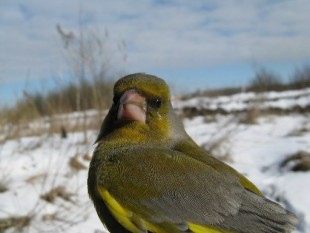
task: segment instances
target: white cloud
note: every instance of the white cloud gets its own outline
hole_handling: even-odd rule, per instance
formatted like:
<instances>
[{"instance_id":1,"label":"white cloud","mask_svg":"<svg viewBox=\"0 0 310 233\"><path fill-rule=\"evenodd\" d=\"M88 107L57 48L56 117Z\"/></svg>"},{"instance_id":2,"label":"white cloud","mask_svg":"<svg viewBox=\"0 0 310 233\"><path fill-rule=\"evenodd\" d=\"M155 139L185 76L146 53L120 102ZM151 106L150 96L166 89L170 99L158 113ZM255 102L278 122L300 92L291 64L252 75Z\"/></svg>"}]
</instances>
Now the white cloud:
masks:
<instances>
[{"instance_id":1,"label":"white cloud","mask_svg":"<svg viewBox=\"0 0 310 233\"><path fill-rule=\"evenodd\" d=\"M213 64L245 62L253 60L263 61L278 60L298 60L309 59L310 49L310 2L306 0L299 0L291 1L287 0L275 1L259 0L247 1L241 0L219 1L212 0L204 1L200 0L186 1L167 1L163 3L149 0L127 1L104 1L94 0L79 2L71 0L65 1L61 0L49 1L33 0L23 1L5 1L0 10L0 79L24 78L27 70L31 70L33 78L48 77L51 71L57 72L65 68L65 62L60 53L59 39L54 26L58 23L68 30L77 31L80 11L85 20L85 24L101 31L108 29L112 40L118 42L125 39L128 49L128 66L132 69L136 70L206 66Z\"/></svg>"}]
</instances>

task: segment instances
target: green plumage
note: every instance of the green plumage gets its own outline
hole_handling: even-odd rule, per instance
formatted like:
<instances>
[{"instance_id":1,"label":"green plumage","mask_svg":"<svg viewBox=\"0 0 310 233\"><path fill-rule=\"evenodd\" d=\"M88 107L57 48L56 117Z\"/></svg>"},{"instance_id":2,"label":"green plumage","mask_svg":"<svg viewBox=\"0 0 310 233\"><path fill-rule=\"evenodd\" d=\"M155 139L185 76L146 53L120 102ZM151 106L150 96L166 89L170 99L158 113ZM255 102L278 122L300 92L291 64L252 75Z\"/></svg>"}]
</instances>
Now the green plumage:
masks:
<instances>
[{"instance_id":1,"label":"green plumage","mask_svg":"<svg viewBox=\"0 0 310 233\"><path fill-rule=\"evenodd\" d=\"M98 145L95 151L90 165L88 181L88 190L101 220L108 228L111 233L142 232L172 233L191 232L202 233L213 232L276 233L293 231L297 219L279 205L264 198L254 184L232 168L209 155L199 147L195 143L187 134L171 108L169 89L164 81L156 77L144 74L135 74L123 78L116 83L114 90L115 95L114 103L102 125L97 141ZM124 119L119 113L120 101L128 90L133 90L144 98L147 106L145 122ZM128 94L130 100L124 104L131 105L135 103ZM125 106L131 111L131 106ZM157 104L159 99L161 104Z\"/></svg>"}]
</instances>

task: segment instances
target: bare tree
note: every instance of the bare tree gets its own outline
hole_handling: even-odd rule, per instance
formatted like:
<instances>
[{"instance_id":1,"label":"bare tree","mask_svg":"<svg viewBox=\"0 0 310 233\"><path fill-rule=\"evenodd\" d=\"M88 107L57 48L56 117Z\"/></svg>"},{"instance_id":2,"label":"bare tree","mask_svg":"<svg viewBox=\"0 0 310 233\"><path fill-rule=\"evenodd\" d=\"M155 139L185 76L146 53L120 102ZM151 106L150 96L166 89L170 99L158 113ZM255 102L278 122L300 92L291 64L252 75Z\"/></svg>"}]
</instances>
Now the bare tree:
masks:
<instances>
[{"instance_id":1,"label":"bare tree","mask_svg":"<svg viewBox=\"0 0 310 233\"><path fill-rule=\"evenodd\" d=\"M291 87L294 88L299 89L303 88L310 87L310 64L308 64L301 68L296 68L295 72L294 73L291 78L290 83Z\"/></svg>"},{"instance_id":2,"label":"bare tree","mask_svg":"<svg viewBox=\"0 0 310 233\"><path fill-rule=\"evenodd\" d=\"M257 71L256 72L254 77L250 82L249 89L253 89L255 91L267 91L281 89L283 86L283 84L280 77L277 75L263 68Z\"/></svg>"},{"instance_id":3,"label":"bare tree","mask_svg":"<svg viewBox=\"0 0 310 233\"><path fill-rule=\"evenodd\" d=\"M81 22L77 32L66 30L59 24L56 25L56 29L63 43L64 54L67 60L69 69L73 78L75 84L68 89L68 93L72 93L70 95L71 106L74 105L74 110L77 111L85 110L91 108L102 109L106 107L110 104L112 92L111 81L108 80L115 72L113 65L114 60L116 56L118 66L120 63L121 65L120 59L126 59L125 51L126 49L126 44L122 41L113 48L112 44L110 40L108 30L105 30L102 35L98 30L92 30L89 28L84 27ZM86 131L87 129L87 116L84 111L82 122L85 141L87 141Z\"/></svg>"},{"instance_id":4,"label":"bare tree","mask_svg":"<svg viewBox=\"0 0 310 233\"><path fill-rule=\"evenodd\" d=\"M108 30L105 30L102 35L98 30L94 30L85 27L80 24L78 32L66 31L61 25L57 24L56 29L64 45L64 54L68 63L68 67L78 87L75 98L77 111L83 110L89 106L89 101L92 101L92 105L100 109L106 106L108 101L111 99L109 95L110 94L108 90L101 90L107 82L108 83L109 78L113 76L116 71L113 62L117 61L118 65L126 61L126 44L123 40L115 45L114 49L110 39ZM83 92L83 87L91 82L92 92L90 93L91 98L86 98Z\"/></svg>"}]
</instances>

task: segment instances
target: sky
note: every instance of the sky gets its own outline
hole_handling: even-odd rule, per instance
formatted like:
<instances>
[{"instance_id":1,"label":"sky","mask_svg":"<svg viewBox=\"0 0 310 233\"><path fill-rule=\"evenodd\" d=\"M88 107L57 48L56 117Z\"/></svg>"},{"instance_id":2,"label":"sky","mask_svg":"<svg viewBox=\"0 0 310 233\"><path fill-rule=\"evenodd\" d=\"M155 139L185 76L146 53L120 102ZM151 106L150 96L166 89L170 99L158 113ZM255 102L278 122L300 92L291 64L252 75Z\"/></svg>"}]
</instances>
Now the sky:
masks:
<instances>
[{"instance_id":1,"label":"sky","mask_svg":"<svg viewBox=\"0 0 310 233\"><path fill-rule=\"evenodd\" d=\"M39 0L1 0L0 7L0 105L9 104L22 96L23 91L43 91L58 85L60 81L72 76L68 59L64 54L65 46L55 26L59 25L66 34L72 32L74 36L79 35L79 28L85 28L104 39L106 54L110 56L109 65L116 75L138 72L144 72L156 75L166 80L174 91L188 92L200 89L229 86L245 86L259 68L265 68L287 80L295 69L310 63L310 0L228 0L224 1L208 0L118 0L114 1L102 0L90 0L86 1L66 0L43 1Z\"/></svg>"}]
</instances>

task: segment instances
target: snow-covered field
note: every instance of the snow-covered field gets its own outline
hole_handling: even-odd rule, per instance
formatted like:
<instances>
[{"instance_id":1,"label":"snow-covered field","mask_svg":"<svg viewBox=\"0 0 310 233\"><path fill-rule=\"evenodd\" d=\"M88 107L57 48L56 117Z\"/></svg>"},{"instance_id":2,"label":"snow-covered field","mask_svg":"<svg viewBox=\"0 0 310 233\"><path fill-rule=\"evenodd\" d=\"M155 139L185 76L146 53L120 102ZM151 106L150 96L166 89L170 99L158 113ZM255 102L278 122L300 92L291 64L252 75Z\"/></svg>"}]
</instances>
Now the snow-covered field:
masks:
<instances>
[{"instance_id":1,"label":"snow-covered field","mask_svg":"<svg viewBox=\"0 0 310 233\"><path fill-rule=\"evenodd\" d=\"M100 222L88 197L86 185L88 164L94 147L93 143L96 137L97 131L87 131L85 136L84 132L69 133L67 138L63 139L59 134L23 137L18 139L5 140L0 146L0 231L6 228L6 232L64 232L81 233L87 232L94 233L106 232ZM268 197L279 202L297 215L300 220L297 232L310 232L310 171L291 171L294 161L283 167L280 166L287 157L299 151L310 151L310 118L308 113L293 113L282 115L258 115L254 124L245 124L240 119L241 115L231 113L224 115L216 114L212 116L196 116L190 119L183 119L187 131L198 144L208 149L252 180L264 193ZM222 108L228 111L241 110L251 107L256 95L252 93L245 93L227 97L205 98L201 97L182 101L175 101L174 105L180 112L183 107L192 106L202 108ZM276 93L265 93L263 98L259 97L262 108L272 107L285 109L290 109L297 106L305 108L310 106L310 88L305 90ZM14 228L7 228L13 224Z\"/></svg>"}]
</instances>

